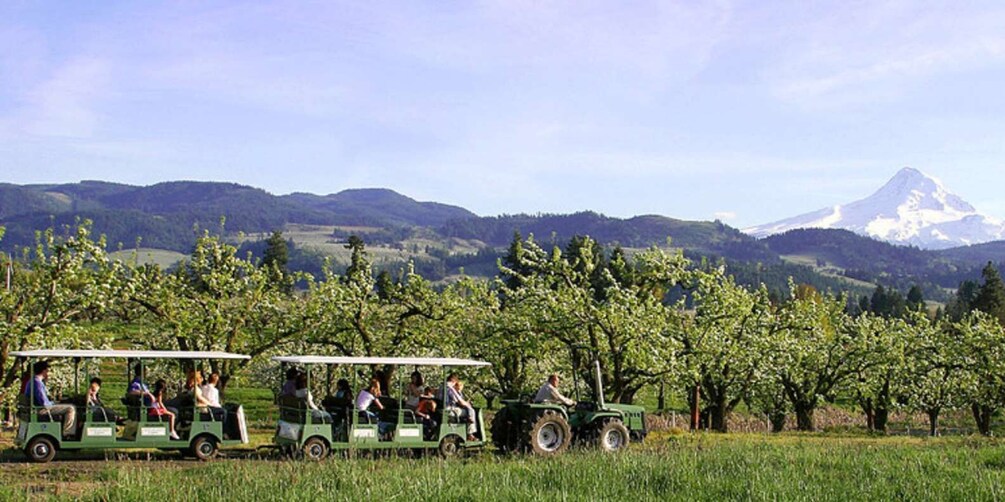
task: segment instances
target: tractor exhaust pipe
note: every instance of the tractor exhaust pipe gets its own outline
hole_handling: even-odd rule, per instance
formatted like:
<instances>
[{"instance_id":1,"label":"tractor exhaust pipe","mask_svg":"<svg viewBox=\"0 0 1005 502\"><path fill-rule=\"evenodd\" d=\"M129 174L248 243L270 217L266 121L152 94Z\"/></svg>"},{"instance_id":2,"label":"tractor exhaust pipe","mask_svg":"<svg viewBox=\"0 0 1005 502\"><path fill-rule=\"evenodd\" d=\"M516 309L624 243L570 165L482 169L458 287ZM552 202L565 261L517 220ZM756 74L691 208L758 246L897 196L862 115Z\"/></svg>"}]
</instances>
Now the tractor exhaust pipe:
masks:
<instances>
[{"instance_id":1,"label":"tractor exhaust pipe","mask_svg":"<svg viewBox=\"0 0 1005 502\"><path fill-rule=\"evenodd\" d=\"M604 398L602 383L602 377L601 368L599 360L595 359L594 363L595 377L595 388L596 400L600 410L606 408L606 404Z\"/></svg>"}]
</instances>

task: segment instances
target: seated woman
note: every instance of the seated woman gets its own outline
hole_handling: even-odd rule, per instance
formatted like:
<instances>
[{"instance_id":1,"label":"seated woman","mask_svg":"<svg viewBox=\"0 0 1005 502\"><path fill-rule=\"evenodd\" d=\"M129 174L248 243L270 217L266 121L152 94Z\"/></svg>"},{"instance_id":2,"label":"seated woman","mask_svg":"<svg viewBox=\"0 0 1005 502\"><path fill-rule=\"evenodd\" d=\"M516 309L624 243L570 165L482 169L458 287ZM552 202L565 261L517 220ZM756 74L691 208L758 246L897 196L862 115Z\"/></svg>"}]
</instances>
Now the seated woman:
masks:
<instances>
[{"instance_id":1,"label":"seated woman","mask_svg":"<svg viewBox=\"0 0 1005 502\"><path fill-rule=\"evenodd\" d=\"M176 414L168 410L164 403L165 398L166 384L165 380L158 380L155 384L154 391L150 394L152 402L148 410L148 416L154 418L167 417L169 425L170 435L171 439L176 440L180 439L175 429Z\"/></svg>"},{"instance_id":2,"label":"seated woman","mask_svg":"<svg viewBox=\"0 0 1005 502\"><path fill-rule=\"evenodd\" d=\"M330 414L317 406L313 400L313 396L308 388L306 375L302 373L296 377L294 396L298 398L306 401L307 406L311 411L311 415L312 421L316 421L324 423L330 423L332 419Z\"/></svg>"},{"instance_id":3,"label":"seated woman","mask_svg":"<svg viewBox=\"0 0 1005 502\"><path fill-rule=\"evenodd\" d=\"M367 389L361 389L356 398L356 406L362 416L366 418L369 423L377 419L379 433L383 436L389 433L394 424L380 421L378 415L368 409L373 406L380 410L384 410L384 406L378 399L381 395L379 378L371 378L370 385Z\"/></svg>"},{"instance_id":4,"label":"seated woman","mask_svg":"<svg viewBox=\"0 0 1005 502\"><path fill-rule=\"evenodd\" d=\"M345 400L347 403L351 398L351 389L349 383L346 379L338 379L336 386L336 393L334 394L334 398L340 400Z\"/></svg>"},{"instance_id":5,"label":"seated woman","mask_svg":"<svg viewBox=\"0 0 1005 502\"><path fill-rule=\"evenodd\" d=\"M413 410L417 408L424 389L424 381L420 372L417 370L411 373L410 378L410 382L406 388L405 402L406 406Z\"/></svg>"},{"instance_id":6,"label":"seated woman","mask_svg":"<svg viewBox=\"0 0 1005 502\"><path fill-rule=\"evenodd\" d=\"M201 371L196 370L189 373L188 379L186 383L186 387L192 394L193 404L198 412L204 414L209 414L213 421L223 422L226 414L223 408L214 406L204 393L202 386L204 382Z\"/></svg>"}]
</instances>

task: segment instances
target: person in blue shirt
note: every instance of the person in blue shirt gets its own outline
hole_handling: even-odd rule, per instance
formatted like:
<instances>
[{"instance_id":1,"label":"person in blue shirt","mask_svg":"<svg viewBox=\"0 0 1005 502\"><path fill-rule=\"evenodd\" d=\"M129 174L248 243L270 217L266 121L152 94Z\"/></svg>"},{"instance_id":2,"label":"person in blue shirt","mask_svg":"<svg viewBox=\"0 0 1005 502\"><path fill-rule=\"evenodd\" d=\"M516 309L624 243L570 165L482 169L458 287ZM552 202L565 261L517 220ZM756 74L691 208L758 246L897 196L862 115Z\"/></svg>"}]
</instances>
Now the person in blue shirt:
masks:
<instances>
[{"instance_id":1,"label":"person in blue shirt","mask_svg":"<svg viewBox=\"0 0 1005 502\"><path fill-rule=\"evenodd\" d=\"M61 420L63 424L63 440L76 437L76 408L71 404L57 404L52 402L48 396L46 383L49 373L49 364L43 360L33 366L34 379L26 388L25 393L31 400L33 406L42 408L37 411L39 416L48 416L54 420Z\"/></svg>"}]
</instances>

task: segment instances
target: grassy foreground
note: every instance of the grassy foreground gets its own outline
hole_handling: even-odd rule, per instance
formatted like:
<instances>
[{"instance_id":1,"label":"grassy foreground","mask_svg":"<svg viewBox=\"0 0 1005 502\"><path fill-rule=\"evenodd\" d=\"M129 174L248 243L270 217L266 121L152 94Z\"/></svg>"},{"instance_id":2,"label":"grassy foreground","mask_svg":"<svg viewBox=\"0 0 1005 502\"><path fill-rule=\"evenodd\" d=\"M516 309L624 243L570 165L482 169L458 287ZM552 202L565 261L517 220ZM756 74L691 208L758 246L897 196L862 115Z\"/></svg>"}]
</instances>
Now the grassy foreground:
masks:
<instances>
[{"instance_id":1,"label":"grassy foreground","mask_svg":"<svg viewBox=\"0 0 1005 502\"><path fill-rule=\"evenodd\" d=\"M355 499L524 500L852 500L993 500L1005 498L1005 446L996 440L961 438L948 439L844 437L820 435L790 435L666 436L651 437L647 444L623 455L605 456L589 451L578 451L559 458L500 457L487 452L462 460L384 458L330 459L320 464L270 459L227 459L205 464L182 460L128 461L59 461L43 466L9 463L0 469L0 498L18 500L45 495L96 500L302 500Z\"/></svg>"}]
</instances>

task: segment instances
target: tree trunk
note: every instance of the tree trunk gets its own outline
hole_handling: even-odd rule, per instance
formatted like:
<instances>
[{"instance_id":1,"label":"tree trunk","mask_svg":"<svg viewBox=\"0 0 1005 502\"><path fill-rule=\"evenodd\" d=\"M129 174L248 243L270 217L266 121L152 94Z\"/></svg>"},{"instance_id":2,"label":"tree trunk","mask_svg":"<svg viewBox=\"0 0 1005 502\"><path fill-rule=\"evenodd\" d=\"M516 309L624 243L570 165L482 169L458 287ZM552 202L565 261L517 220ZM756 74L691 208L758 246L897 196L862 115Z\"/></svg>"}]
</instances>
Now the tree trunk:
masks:
<instances>
[{"instance_id":1,"label":"tree trunk","mask_svg":"<svg viewBox=\"0 0 1005 502\"><path fill-rule=\"evenodd\" d=\"M887 431L887 426L889 418L889 410L882 406L875 408L873 422L874 430L885 434Z\"/></svg>"},{"instance_id":2,"label":"tree trunk","mask_svg":"<svg viewBox=\"0 0 1005 502\"><path fill-rule=\"evenodd\" d=\"M929 418L930 430L930 436L934 437L939 435L938 430L938 421L940 412L940 408L933 408L927 410L927 414Z\"/></svg>"},{"instance_id":3,"label":"tree trunk","mask_svg":"<svg viewBox=\"0 0 1005 502\"><path fill-rule=\"evenodd\" d=\"M661 381L660 383L658 396L657 409L660 411L664 411L666 402L665 399L665 383Z\"/></svg>"},{"instance_id":4,"label":"tree trunk","mask_svg":"<svg viewBox=\"0 0 1005 502\"><path fill-rule=\"evenodd\" d=\"M793 403L796 414L797 422L797 430L805 432L811 432L815 431L814 420L814 416L815 406L808 403Z\"/></svg>"},{"instance_id":5,"label":"tree trunk","mask_svg":"<svg viewBox=\"0 0 1005 502\"><path fill-rule=\"evenodd\" d=\"M787 416L785 412L781 410L777 410L769 413L769 419L771 423L773 433L778 433L783 432Z\"/></svg>"},{"instance_id":6,"label":"tree trunk","mask_svg":"<svg viewBox=\"0 0 1005 502\"><path fill-rule=\"evenodd\" d=\"M987 436L991 436L991 416L995 410L991 407L980 405L976 403L972 405L972 409L976 424L980 434Z\"/></svg>"},{"instance_id":7,"label":"tree trunk","mask_svg":"<svg viewBox=\"0 0 1005 502\"><path fill-rule=\"evenodd\" d=\"M723 433L728 433L728 423L727 419L728 415L728 407L724 396L721 395L717 397L708 410L712 431Z\"/></svg>"},{"instance_id":8,"label":"tree trunk","mask_svg":"<svg viewBox=\"0 0 1005 502\"><path fill-rule=\"evenodd\" d=\"M871 399L860 399L860 405L864 413L866 418L866 422L867 430L871 432L875 430L875 414Z\"/></svg>"}]
</instances>

